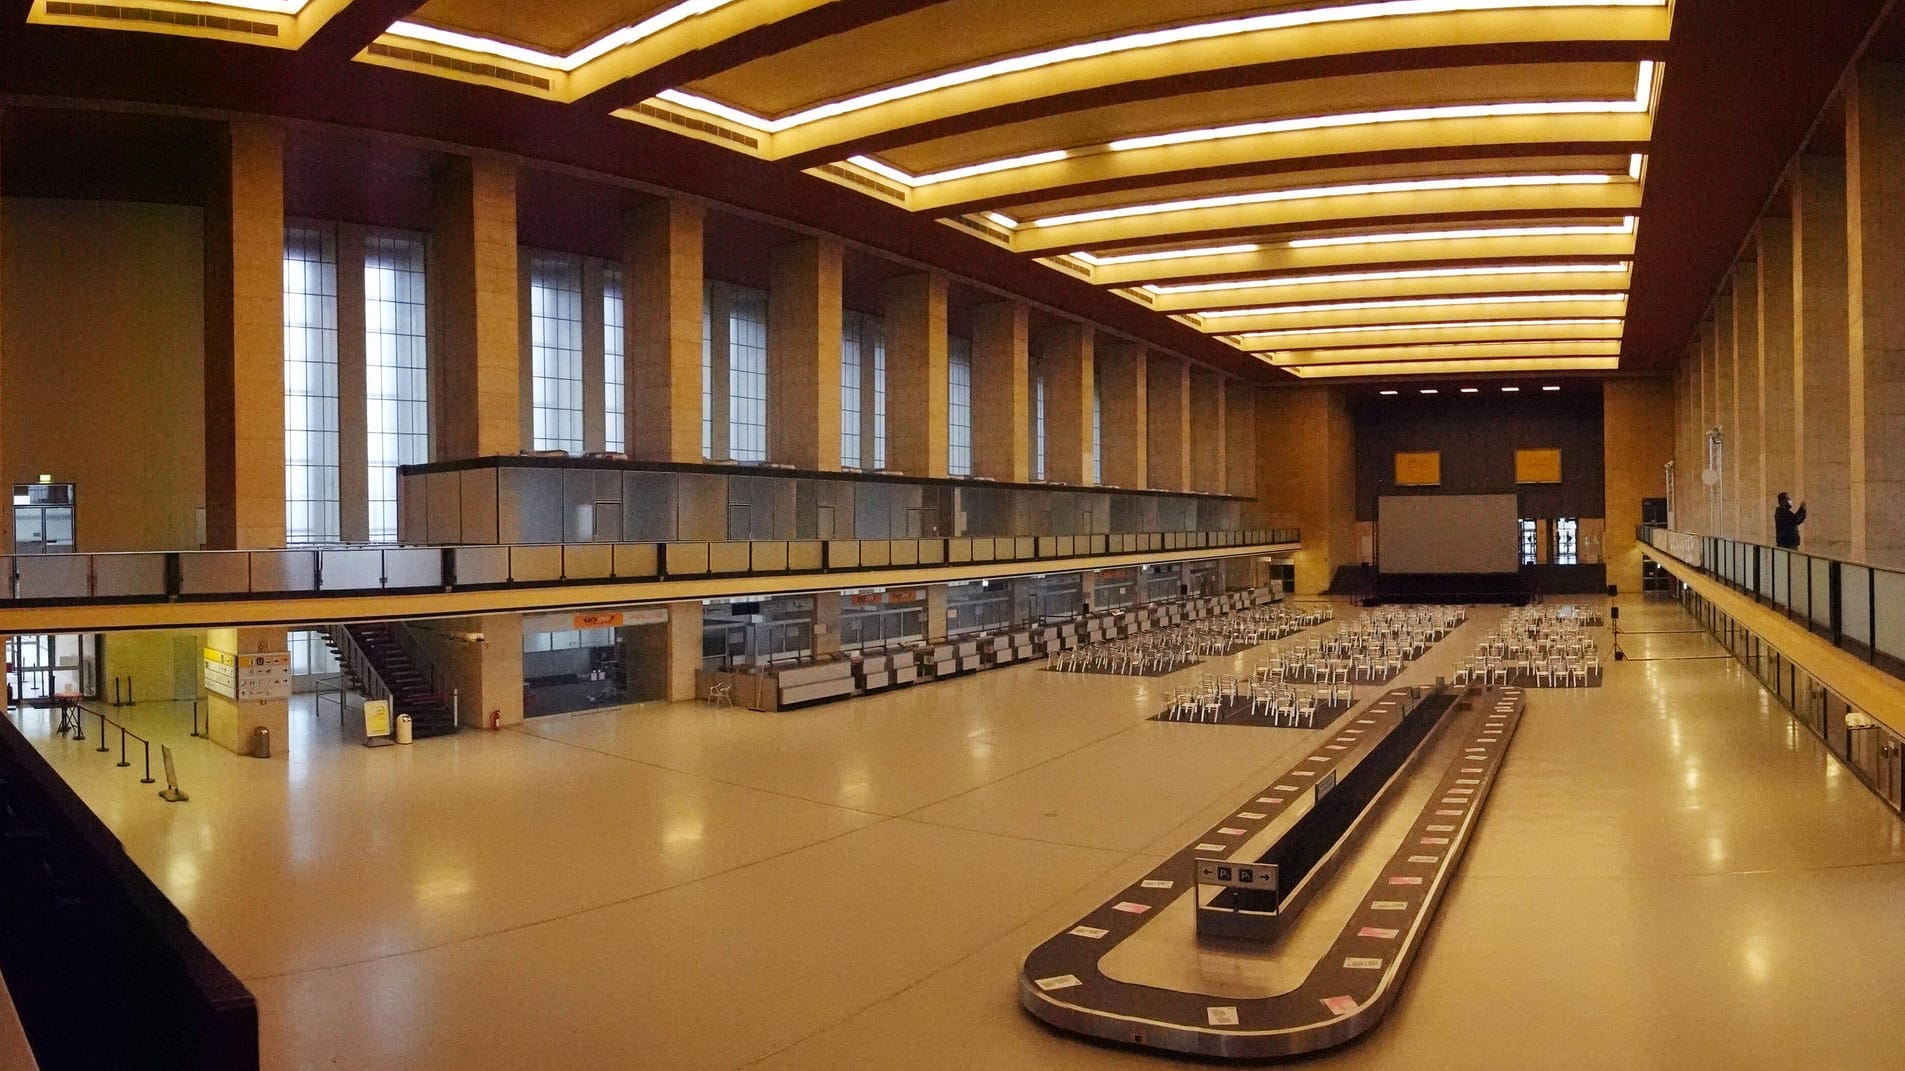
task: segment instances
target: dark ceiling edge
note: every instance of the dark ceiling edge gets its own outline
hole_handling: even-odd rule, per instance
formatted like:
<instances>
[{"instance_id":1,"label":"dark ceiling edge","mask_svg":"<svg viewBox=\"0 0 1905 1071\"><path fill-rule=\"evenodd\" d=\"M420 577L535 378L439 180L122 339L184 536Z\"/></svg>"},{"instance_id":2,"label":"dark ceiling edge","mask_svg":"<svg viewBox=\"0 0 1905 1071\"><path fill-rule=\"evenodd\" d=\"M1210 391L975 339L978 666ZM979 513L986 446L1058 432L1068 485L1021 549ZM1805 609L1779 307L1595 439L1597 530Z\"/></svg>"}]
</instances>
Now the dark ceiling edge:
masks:
<instances>
[{"instance_id":1,"label":"dark ceiling edge","mask_svg":"<svg viewBox=\"0 0 1905 1071\"><path fill-rule=\"evenodd\" d=\"M3 0L0 18L12 23L0 37L0 98L22 106L142 111L207 119L254 117L398 139L447 151L496 153L536 167L558 166L581 176L696 201L803 231L828 234L889 259L921 266L987 292L999 293L1188 362L1258 384L1292 378L1239 359L1235 351L1201 332L988 242L813 176L632 121L574 112L566 106L517 94L370 64L299 64L296 53L200 39L24 23L31 0ZM636 161L617 170L614 161Z\"/></svg>"},{"instance_id":2,"label":"dark ceiling edge","mask_svg":"<svg viewBox=\"0 0 1905 1071\"><path fill-rule=\"evenodd\" d=\"M1864 59L1872 44L1896 18L1905 17L1905 0L1888 0L1847 62L1788 161L1782 168L1753 222L1742 236L1736 251L1707 298L1703 312L1693 320L1673 366L1675 370L1686 360L1686 352L1696 344L1704 325L1713 315L1713 305L1723 291L1731 285L1732 271L1745 259L1748 249L1756 243L1759 223L1773 214L1779 199L1788 193L1788 185L1794 179L1801 160L1838 102L1847 80Z\"/></svg>"}]
</instances>

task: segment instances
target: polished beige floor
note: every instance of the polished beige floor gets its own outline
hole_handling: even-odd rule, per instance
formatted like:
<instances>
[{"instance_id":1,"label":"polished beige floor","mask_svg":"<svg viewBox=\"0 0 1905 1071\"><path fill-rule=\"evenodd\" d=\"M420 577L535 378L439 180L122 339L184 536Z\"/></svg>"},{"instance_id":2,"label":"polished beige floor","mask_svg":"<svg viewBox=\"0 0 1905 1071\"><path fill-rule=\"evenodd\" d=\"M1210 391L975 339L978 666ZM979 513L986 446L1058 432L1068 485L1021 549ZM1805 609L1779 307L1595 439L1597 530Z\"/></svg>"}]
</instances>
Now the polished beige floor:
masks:
<instances>
[{"instance_id":1,"label":"polished beige floor","mask_svg":"<svg viewBox=\"0 0 1905 1071\"><path fill-rule=\"evenodd\" d=\"M176 747L188 804L168 805L86 745L51 738L40 714L24 726L260 1000L266 1065L279 1068L1064 1068L1165 1066L1162 1057L1084 1044L1042 1028L1016 1008L1015 970L1026 951L1132 880L1280 769L1305 733L1147 722L1172 681L1060 675L1022 668L779 716L677 705L541 719L523 728L372 751L339 741L334 725L297 714L288 761L237 759L187 735L184 715L143 705L131 717ZM1905 829L1731 662L1676 609L1622 600L1628 652L1658 659L1611 665L1603 689L1535 692L1458 882L1391 1018L1359 1044L1310 1062L1335 1067L1895 1068L1905 1044ZM1432 676L1488 625L1486 613L1409 673Z\"/></svg>"}]
</instances>

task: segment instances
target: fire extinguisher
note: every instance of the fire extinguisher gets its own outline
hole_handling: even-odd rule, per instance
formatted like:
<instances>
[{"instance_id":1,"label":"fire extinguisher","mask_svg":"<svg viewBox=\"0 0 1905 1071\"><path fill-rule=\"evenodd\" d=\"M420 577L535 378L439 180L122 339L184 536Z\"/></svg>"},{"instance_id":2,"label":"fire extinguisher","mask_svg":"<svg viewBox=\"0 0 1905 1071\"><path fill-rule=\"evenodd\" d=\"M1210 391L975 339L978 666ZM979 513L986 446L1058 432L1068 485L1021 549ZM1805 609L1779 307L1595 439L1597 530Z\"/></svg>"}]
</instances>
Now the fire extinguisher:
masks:
<instances>
[{"instance_id":1,"label":"fire extinguisher","mask_svg":"<svg viewBox=\"0 0 1905 1071\"><path fill-rule=\"evenodd\" d=\"M492 709L489 716L489 729L492 731L499 731L501 726L500 723L500 709Z\"/></svg>"}]
</instances>

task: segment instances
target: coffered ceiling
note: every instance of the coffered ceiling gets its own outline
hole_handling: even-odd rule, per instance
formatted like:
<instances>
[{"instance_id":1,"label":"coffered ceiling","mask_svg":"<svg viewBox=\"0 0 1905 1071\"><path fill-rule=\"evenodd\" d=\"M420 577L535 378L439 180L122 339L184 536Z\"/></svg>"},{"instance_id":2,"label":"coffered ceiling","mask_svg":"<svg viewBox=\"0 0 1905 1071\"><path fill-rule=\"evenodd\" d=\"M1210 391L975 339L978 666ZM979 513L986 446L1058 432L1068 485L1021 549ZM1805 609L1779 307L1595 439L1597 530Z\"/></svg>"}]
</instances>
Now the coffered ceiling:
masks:
<instances>
[{"instance_id":1,"label":"coffered ceiling","mask_svg":"<svg viewBox=\"0 0 1905 1071\"><path fill-rule=\"evenodd\" d=\"M1200 332L1270 379L1647 370L1670 363L1755 211L1880 5L1876 2L1738 4L1704 0L1186 0L1160 5L1012 0L570 0L561 4L497 0L237 0L104 6L33 0L29 23L200 36L301 51L333 20L358 20L336 64L461 85L473 108L508 94L554 112L640 127L850 191L877 213L898 209ZM1742 148L1752 150L1752 170L1703 177L1723 188L1704 222L1666 214L1688 194L1654 195L1664 176L1686 186ZM1714 94L1730 94L1744 115L1714 111ZM1710 137L1745 138L1744 145L1706 146ZM1799 54L1762 63L1784 43Z\"/></svg>"}]
</instances>

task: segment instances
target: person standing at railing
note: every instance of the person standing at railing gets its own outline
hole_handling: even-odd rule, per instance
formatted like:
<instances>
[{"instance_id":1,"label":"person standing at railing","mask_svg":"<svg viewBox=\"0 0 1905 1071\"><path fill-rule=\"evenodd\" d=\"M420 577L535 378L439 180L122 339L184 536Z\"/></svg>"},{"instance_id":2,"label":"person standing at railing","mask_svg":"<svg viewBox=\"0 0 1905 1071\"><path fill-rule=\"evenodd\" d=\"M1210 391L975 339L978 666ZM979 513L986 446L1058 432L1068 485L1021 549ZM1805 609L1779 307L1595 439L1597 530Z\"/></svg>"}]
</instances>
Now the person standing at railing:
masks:
<instances>
[{"instance_id":1,"label":"person standing at railing","mask_svg":"<svg viewBox=\"0 0 1905 1071\"><path fill-rule=\"evenodd\" d=\"M1780 492L1777 497L1777 507L1775 511L1774 522L1777 547L1785 549L1799 549L1801 541L1799 529L1806 519L1806 507L1802 502L1796 510L1792 506L1791 496L1786 492Z\"/></svg>"}]
</instances>

